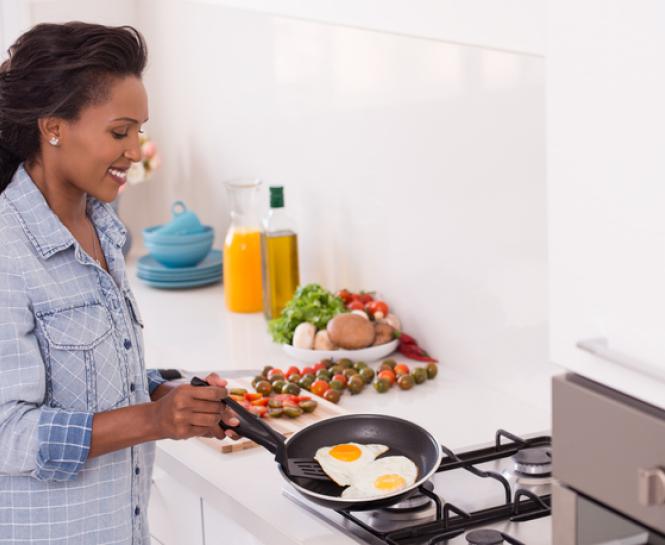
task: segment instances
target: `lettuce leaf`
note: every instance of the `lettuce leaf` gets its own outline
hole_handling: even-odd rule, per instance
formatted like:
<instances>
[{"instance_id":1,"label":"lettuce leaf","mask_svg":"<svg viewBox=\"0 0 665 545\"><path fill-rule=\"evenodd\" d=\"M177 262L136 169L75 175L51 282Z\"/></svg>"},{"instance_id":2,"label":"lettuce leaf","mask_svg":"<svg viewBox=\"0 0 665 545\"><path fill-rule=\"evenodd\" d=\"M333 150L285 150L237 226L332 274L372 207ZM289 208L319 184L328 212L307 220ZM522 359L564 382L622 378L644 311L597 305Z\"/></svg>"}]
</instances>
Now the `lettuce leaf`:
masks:
<instances>
[{"instance_id":1,"label":"lettuce leaf","mask_svg":"<svg viewBox=\"0 0 665 545\"><path fill-rule=\"evenodd\" d=\"M308 284L298 288L294 296L284 309L279 318L268 321L268 328L274 341L281 344L292 344L293 335L297 326L304 322L309 322L316 326L317 330L325 328L329 320L336 315L348 311L341 299L323 288L318 284Z\"/></svg>"}]
</instances>

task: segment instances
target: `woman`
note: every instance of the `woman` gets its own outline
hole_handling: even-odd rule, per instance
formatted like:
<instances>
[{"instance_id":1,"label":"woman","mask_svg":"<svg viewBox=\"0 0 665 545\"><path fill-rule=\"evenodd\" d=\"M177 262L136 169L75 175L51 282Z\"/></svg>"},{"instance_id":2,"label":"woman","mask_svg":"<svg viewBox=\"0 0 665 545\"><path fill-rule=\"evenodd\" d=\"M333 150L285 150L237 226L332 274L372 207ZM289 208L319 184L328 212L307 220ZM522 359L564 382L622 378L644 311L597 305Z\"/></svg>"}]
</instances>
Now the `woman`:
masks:
<instances>
[{"instance_id":1,"label":"woman","mask_svg":"<svg viewBox=\"0 0 665 545\"><path fill-rule=\"evenodd\" d=\"M226 396L225 382L214 374L205 378L213 385L202 388L166 383L156 371L144 371L141 317L127 280L122 252L126 231L108 204L116 197L131 163L140 159L139 131L148 118L147 96L140 77L147 59L143 37L132 27L109 27L75 22L61 25L41 24L22 35L9 50L9 57L0 68L0 343L0 543L97 544L150 544L146 517L155 439L182 439L197 436L226 437L218 423L239 424L219 401Z\"/></svg>"}]
</instances>

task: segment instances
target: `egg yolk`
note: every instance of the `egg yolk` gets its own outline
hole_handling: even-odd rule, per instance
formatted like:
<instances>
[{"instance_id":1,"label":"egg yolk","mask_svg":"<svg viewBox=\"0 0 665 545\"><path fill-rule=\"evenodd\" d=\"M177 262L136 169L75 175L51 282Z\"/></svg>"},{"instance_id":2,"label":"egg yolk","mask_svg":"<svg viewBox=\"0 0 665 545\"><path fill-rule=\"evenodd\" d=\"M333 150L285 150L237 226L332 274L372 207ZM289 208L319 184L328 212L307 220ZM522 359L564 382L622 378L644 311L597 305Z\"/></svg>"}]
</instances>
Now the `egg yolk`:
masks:
<instances>
[{"instance_id":1,"label":"egg yolk","mask_svg":"<svg viewBox=\"0 0 665 545\"><path fill-rule=\"evenodd\" d=\"M330 455L334 458L341 461L348 462L354 461L358 459L361 455L361 450L357 446L350 444L341 444L333 447L330 451Z\"/></svg>"},{"instance_id":2,"label":"egg yolk","mask_svg":"<svg viewBox=\"0 0 665 545\"><path fill-rule=\"evenodd\" d=\"M374 488L385 491L386 490L393 490L405 487L406 483L405 479L401 476L397 474L387 474L383 475L379 475L374 482Z\"/></svg>"}]
</instances>

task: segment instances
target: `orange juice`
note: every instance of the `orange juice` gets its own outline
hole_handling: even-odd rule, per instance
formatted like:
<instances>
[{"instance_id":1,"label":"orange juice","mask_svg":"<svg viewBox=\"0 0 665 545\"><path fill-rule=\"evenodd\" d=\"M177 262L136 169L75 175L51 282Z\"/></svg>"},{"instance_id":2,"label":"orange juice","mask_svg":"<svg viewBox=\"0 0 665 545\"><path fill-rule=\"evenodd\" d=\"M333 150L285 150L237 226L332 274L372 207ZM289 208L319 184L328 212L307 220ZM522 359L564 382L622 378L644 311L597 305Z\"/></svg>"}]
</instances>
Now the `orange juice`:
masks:
<instances>
[{"instance_id":1,"label":"orange juice","mask_svg":"<svg viewBox=\"0 0 665 545\"><path fill-rule=\"evenodd\" d=\"M224 289L226 305L229 310L235 312L257 312L262 310L262 285L260 232L256 230L247 230L240 228L231 228L227 234L224 246L223 266L224 270Z\"/></svg>"}]
</instances>

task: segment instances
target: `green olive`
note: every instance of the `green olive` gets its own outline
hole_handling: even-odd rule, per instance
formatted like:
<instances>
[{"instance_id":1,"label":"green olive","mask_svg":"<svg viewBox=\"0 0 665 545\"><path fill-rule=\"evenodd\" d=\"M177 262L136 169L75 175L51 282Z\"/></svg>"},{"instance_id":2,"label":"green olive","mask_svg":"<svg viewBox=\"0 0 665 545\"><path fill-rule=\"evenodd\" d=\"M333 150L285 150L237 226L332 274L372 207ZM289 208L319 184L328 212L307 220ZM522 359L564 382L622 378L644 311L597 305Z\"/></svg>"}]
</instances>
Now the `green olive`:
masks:
<instances>
[{"instance_id":1,"label":"green olive","mask_svg":"<svg viewBox=\"0 0 665 545\"><path fill-rule=\"evenodd\" d=\"M350 378L347 384L347 387L351 394L354 395L361 393L365 386L365 382L363 380L359 375L355 375Z\"/></svg>"},{"instance_id":2,"label":"green olive","mask_svg":"<svg viewBox=\"0 0 665 545\"><path fill-rule=\"evenodd\" d=\"M372 381L375 375L374 371L370 368L369 367L365 367L365 368L360 369L359 374L360 376L363 380L365 384L370 384Z\"/></svg>"},{"instance_id":3,"label":"green olive","mask_svg":"<svg viewBox=\"0 0 665 545\"><path fill-rule=\"evenodd\" d=\"M426 381L427 379L427 370L423 367L419 367L417 368L416 368L411 371L411 375L412 375L416 384L420 384Z\"/></svg>"},{"instance_id":4,"label":"green olive","mask_svg":"<svg viewBox=\"0 0 665 545\"><path fill-rule=\"evenodd\" d=\"M324 399L333 403L338 403L339 400L341 396L341 392L332 388L328 390L323 394Z\"/></svg>"},{"instance_id":5,"label":"green olive","mask_svg":"<svg viewBox=\"0 0 665 545\"><path fill-rule=\"evenodd\" d=\"M288 406L283 409L283 413L287 416L291 418L295 418L301 416L304 412L305 411L301 408L296 406Z\"/></svg>"},{"instance_id":6,"label":"green olive","mask_svg":"<svg viewBox=\"0 0 665 545\"><path fill-rule=\"evenodd\" d=\"M436 377L438 373L438 366L434 363L429 363L426 368L427 372L427 375L428 379L432 379Z\"/></svg>"},{"instance_id":7,"label":"green olive","mask_svg":"<svg viewBox=\"0 0 665 545\"><path fill-rule=\"evenodd\" d=\"M284 386L287 382L285 380L281 379L280 380L274 381L272 384L272 391L278 394L281 393L282 390Z\"/></svg>"},{"instance_id":8,"label":"green olive","mask_svg":"<svg viewBox=\"0 0 665 545\"><path fill-rule=\"evenodd\" d=\"M298 403L298 406L306 413L310 413L314 411L318 405L318 403L314 400L303 400Z\"/></svg>"},{"instance_id":9,"label":"green olive","mask_svg":"<svg viewBox=\"0 0 665 545\"><path fill-rule=\"evenodd\" d=\"M413 376L405 374L400 376L397 381L399 388L403 390L407 390L411 389L414 385L415 380Z\"/></svg>"},{"instance_id":10,"label":"green olive","mask_svg":"<svg viewBox=\"0 0 665 545\"><path fill-rule=\"evenodd\" d=\"M381 378L376 381L375 381L373 385L375 389L378 393L383 393L387 392L390 388L390 382L386 379Z\"/></svg>"},{"instance_id":11,"label":"green olive","mask_svg":"<svg viewBox=\"0 0 665 545\"><path fill-rule=\"evenodd\" d=\"M258 392L266 396L269 395L272 390L272 385L267 380L263 380L263 381L258 382L255 388L257 392Z\"/></svg>"},{"instance_id":12,"label":"green olive","mask_svg":"<svg viewBox=\"0 0 665 545\"><path fill-rule=\"evenodd\" d=\"M284 410L281 408L270 408L268 412L268 416L274 418L278 418L282 417Z\"/></svg>"},{"instance_id":13,"label":"green olive","mask_svg":"<svg viewBox=\"0 0 665 545\"><path fill-rule=\"evenodd\" d=\"M287 394L298 395L300 392L300 387L296 384L288 382L283 386L281 393L283 394Z\"/></svg>"}]
</instances>

